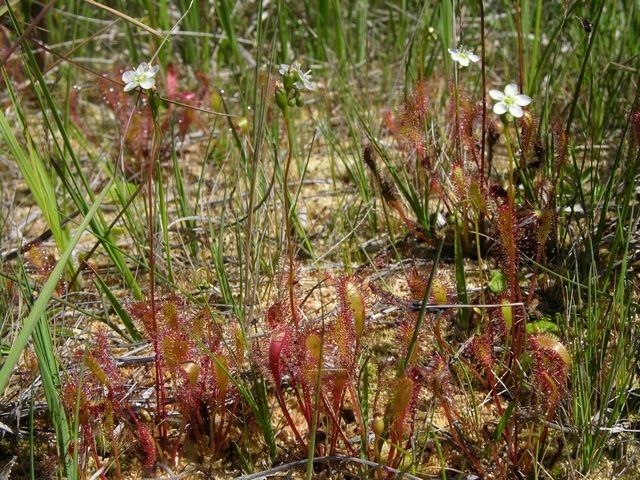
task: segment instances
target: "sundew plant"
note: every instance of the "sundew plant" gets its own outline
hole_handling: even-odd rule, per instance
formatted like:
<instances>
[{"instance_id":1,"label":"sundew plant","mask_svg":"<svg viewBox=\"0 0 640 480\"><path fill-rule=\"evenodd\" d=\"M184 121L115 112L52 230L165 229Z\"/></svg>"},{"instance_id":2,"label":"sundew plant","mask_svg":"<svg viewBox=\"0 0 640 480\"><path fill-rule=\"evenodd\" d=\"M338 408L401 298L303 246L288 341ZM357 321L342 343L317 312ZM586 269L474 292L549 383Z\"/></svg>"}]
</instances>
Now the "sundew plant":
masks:
<instances>
[{"instance_id":1,"label":"sundew plant","mask_svg":"<svg viewBox=\"0 0 640 480\"><path fill-rule=\"evenodd\" d=\"M0 0L0 479L206 478L223 479L637 479L640 471L640 5L636 0L550 1L416 1L322 0L310 2L203 0L58 1Z\"/></svg>"}]
</instances>

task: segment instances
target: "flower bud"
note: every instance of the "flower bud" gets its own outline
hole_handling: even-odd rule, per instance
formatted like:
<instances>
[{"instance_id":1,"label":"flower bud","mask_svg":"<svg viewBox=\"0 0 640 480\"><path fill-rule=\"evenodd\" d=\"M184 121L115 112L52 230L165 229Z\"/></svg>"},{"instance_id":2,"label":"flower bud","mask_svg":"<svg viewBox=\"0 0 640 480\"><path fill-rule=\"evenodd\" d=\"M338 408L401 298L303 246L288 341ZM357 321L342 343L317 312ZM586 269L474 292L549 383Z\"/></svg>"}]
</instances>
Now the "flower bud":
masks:
<instances>
[{"instance_id":1,"label":"flower bud","mask_svg":"<svg viewBox=\"0 0 640 480\"><path fill-rule=\"evenodd\" d=\"M294 88L295 84L298 80L295 75L290 74L292 73L288 73L283 76L283 79L284 87L287 92Z\"/></svg>"},{"instance_id":2,"label":"flower bud","mask_svg":"<svg viewBox=\"0 0 640 480\"><path fill-rule=\"evenodd\" d=\"M285 110L287 107L287 96L284 90L280 89L276 89L275 95L276 103L281 110Z\"/></svg>"}]
</instances>

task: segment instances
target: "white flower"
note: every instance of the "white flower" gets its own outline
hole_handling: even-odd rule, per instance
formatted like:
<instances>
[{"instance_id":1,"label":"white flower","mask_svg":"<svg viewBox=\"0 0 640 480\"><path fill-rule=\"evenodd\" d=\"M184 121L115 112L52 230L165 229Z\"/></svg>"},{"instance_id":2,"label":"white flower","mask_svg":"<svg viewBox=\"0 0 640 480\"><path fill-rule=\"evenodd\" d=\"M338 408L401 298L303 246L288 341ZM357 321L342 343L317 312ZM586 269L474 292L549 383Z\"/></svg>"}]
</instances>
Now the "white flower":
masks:
<instances>
[{"instance_id":1,"label":"white flower","mask_svg":"<svg viewBox=\"0 0 640 480\"><path fill-rule=\"evenodd\" d=\"M306 89L310 91L315 90L315 85L311 81L310 76L311 70L307 70L306 72L302 72L300 63L296 62L290 65L284 64L280 64L279 73L284 77L289 76L295 79L295 87L299 89Z\"/></svg>"},{"instance_id":2,"label":"white flower","mask_svg":"<svg viewBox=\"0 0 640 480\"><path fill-rule=\"evenodd\" d=\"M522 117L524 113L522 108L530 104L533 100L528 96L520 93L517 85L512 83L505 87L504 93L498 90L493 89L488 92L491 98L497 101L493 108L494 113L501 115L509 112L514 117L518 118Z\"/></svg>"},{"instance_id":3,"label":"white flower","mask_svg":"<svg viewBox=\"0 0 640 480\"><path fill-rule=\"evenodd\" d=\"M141 62L135 70L131 70L125 71L122 75L122 81L125 83L124 92L128 92L139 86L146 90L154 88L155 84L155 77L159 69L158 65L151 67L147 62Z\"/></svg>"},{"instance_id":4,"label":"white flower","mask_svg":"<svg viewBox=\"0 0 640 480\"><path fill-rule=\"evenodd\" d=\"M455 49L447 49L453 61L458 63L462 67L466 67L472 62L478 62L480 59L480 57L464 47L462 47Z\"/></svg>"}]
</instances>

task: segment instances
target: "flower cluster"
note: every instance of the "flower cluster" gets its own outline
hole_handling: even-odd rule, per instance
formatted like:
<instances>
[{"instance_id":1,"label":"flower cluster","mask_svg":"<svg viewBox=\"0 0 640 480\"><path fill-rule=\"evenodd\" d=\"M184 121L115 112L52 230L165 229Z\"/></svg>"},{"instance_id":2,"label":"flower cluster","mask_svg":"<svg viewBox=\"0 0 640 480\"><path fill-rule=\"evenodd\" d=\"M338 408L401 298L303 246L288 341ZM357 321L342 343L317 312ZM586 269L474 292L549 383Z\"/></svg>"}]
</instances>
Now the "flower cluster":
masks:
<instances>
[{"instance_id":1,"label":"flower cluster","mask_svg":"<svg viewBox=\"0 0 640 480\"><path fill-rule=\"evenodd\" d=\"M281 64L278 71L283 77L285 84L285 88L293 86L300 90L305 89L311 91L315 90L315 86L310 79L310 70L303 72L299 63L295 62L291 65Z\"/></svg>"},{"instance_id":2,"label":"flower cluster","mask_svg":"<svg viewBox=\"0 0 640 480\"><path fill-rule=\"evenodd\" d=\"M512 83L505 87L504 92L495 89L489 90L489 95L497 102L493 108L494 113L501 115L508 113L514 117L521 118L524 114L523 108L529 105L533 101L530 97L524 94L520 93L518 86ZM451 59L462 67L467 67L472 62L477 63L481 58L470 50L463 47L459 47L455 49L448 48Z\"/></svg>"},{"instance_id":3,"label":"flower cluster","mask_svg":"<svg viewBox=\"0 0 640 480\"><path fill-rule=\"evenodd\" d=\"M303 100L300 93L302 89L311 91L315 90L315 86L310 79L310 70L303 72L298 61L290 65L285 64L281 64L278 71L282 77L282 85L277 88L276 93L276 102L283 111L288 107L299 106L303 106Z\"/></svg>"}]
</instances>

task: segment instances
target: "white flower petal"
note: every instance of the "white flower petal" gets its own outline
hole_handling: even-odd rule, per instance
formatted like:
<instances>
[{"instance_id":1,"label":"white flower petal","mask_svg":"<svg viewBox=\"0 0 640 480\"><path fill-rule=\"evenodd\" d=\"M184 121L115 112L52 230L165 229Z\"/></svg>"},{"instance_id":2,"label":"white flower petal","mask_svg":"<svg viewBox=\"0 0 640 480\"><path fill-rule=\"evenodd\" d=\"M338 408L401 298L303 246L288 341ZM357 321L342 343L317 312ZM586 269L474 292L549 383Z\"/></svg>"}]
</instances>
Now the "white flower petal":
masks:
<instances>
[{"instance_id":1,"label":"white flower petal","mask_svg":"<svg viewBox=\"0 0 640 480\"><path fill-rule=\"evenodd\" d=\"M158 72L160 67L158 66L160 65L155 65L149 69L148 74L155 76Z\"/></svg>"},{"instance_id":2,"label":"white flower petal","mask_svg":"<svg viewBox=\"0 0 640 480\"><path fill-rule=\"evenodd\" d=\"M490 97L495 100L500 101L504 100L506 98L504 94L500 91L495 89L491 89L489 92Z\"/></svg>"},{"instance_id":3,"label":"white flower petal","mask_svg":"<svg viewBox=\"0 0 640 480\"><path fill-rule=\"evenodd\" d=\"M135 82L130 82L126 84L124 88L124 92L128 92L134 89L138 84Z\"/></svg>"},{"instance_id":4,"label":"white flower petal","mask_svg":"<svg viewBox=\"0 0 640 480\"><path fill-rule=\"evenodd\" d=\"M457 55L458 54L458 50L457 49L453 49L449 48L448 49L449 54L453 57L453 55Z\"/></svg>"},{"instance_id":5,"label":"white flower petal","mask_svg":"<svg viewBox=\"0 0 640 480\"><path fill-rule=\"evenodd\" d=\"M518 95L519 91L518 85L514 83L513 83L506 86L504 92L506 96L513 96Z\"/></svg>"},{"instance_id":6,"label":"white flower petal","mask_svg":"<svg viewBox=\"0 0 640 480\"><path fill-rule=\"evenodd\" d=\"M315 86L309 79L305 77L301 77L301 81L303 85L303 87L310 91L314 91L315 90Z\"/></svg>"},{"instance_id":7,"label":"white flower petal","mask_svg":"<svg viewBox=\"0 0 640 480\"><path fill-rule=\"evenodd\" d=\"M507 112L507 105L503 102L499 102L494 105L493 110L495 114L501 115Z\"/></svg>"},{"instance_id":8,"label":"white flower petal","mask_svg":"<svg viewBox=\"0 0 640 480\"><path fill-rule=\"evenodd\" d=\"M480 59L481 58L477 55L471 52L469 52L468 57L472 62L478 62Z\"/></svg>"},{"instance_id":9,"label":"white flower petal","mask_svg":"<svg viewBox=\"0 0 640 480\"><path fill-rule=\"evenodd\" d=\"M513 116L517 118L518 118L522 117L524 113L522 108L518 105L513 105L509 106L509 113Z\"/></svg>"},{"instance_id":10,"label":"white flower petal","mask_svg":"<svg viewBox=\"0 0 640 480\"><path fill-rule=\"evenodd\" d=\"M154 87L155 85L155 78L151 77L143 79L139 84L144 89L150 89Z\"/></svg>"},{"instance_id":11,"label":"white flower petal","mask_svg":"<svg viewBox=\"0 0 640 480\"><path fill-rule=\"evenodd\" d=\"M517 105L521 106L525 106L529 105L532 101L532 99L528 96L523 94L519 94L515 96L515 101Z\"/></svg>"},{"instance_id":12,"label":"white flower petal","mask_svg":"<svg viewBox=\"0 0 640 480\"><path fill-rule=\"evenodd\" d=\"M135 77L135 72L131 70L127 71L125 71L122 75L122 81L126 83L129 83L133 81Z\"/></svg>"},{"instance_id":13,"label":"white flower petal","mask_svg":"<svg viewBox=\"0 0 640 480\"><path fill-rule=\"evenodd\" d=\"M461 57L458 61L459 64L463 67L467 67L469 64L469 59L466 57Z\"/></svg>"},{"instance_id":14,"label":"white flower petal","mask_svg":"<svg viewBox=\"0 0 640 480\"><path fill-rule=\"evenodd\" d=\"M137 73L141 74L146 72L149 68L149 67L148 63L144 62L141 62L138 66L136 70L137 70Z\"/></svg>"}]
</instances>

